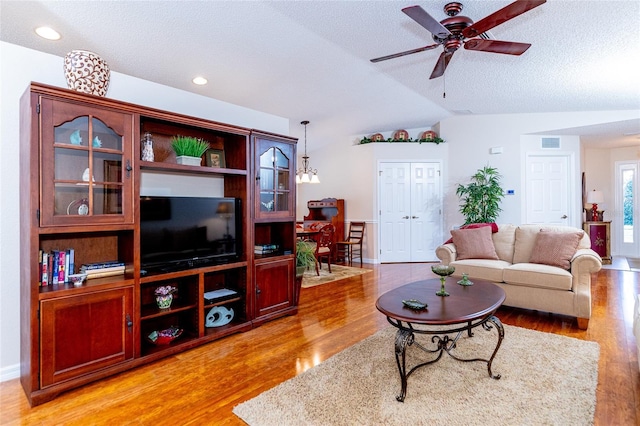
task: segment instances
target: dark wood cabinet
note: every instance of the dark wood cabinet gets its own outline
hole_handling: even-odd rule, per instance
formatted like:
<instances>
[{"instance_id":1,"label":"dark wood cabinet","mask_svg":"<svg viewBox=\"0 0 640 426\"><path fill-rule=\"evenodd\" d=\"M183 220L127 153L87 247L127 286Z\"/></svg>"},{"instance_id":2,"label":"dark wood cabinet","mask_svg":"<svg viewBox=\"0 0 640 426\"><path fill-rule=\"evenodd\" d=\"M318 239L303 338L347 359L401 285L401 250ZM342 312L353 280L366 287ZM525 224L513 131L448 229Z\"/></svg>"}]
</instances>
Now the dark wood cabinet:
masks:
<instances>
[{"instance_id":1,"label":"dark wood cabinet","mask_svg":"<svg viewBox=\"0 0 640 426\"><path fill-rule=\"evenodd\" d=\"M43 388L75 378L132 359L134 335L133 328L133 286L94 292L74 296L46 299L41 302L41 357L43 361L41 375L41 384Z\"/></svg>"},{"instance_id":2,"label":"dark wood cabinet","mask_svg":"<svg viewBox=\"0 0 640 426\"><path fill-rule=\"evenodd\" d=\"M255 295L254 325L277 317L297 312L295 301L295 217L295 164L296 140L289 138L258 132L252 132L255 157L254 224L253 230L254 242L254 267L253 271Z\"/></svg>"},{"instance_id":3,"label":"dark wood cabinet","mask_svg":"<svg viewBox=\"0 0 640 426\"><path fill-rule=\"evenodd\" d=\"M21 99L20 183L21 235L20 260L21 282L21 383L32 406L54 399L58 393L253 327L265 321L298 312L294 297L295 227L295 188L293 180L297 139L158 110L32 82ZM189 265L183 270L141 271L140 205L142 181L159 177L171 180L195 180L212 197L231 197L239 200L241 243L238 256L227 262ZM89 279L77 287L63 279L43 281L43 253L73 253L73 261L64 267L66 276L84 264L116 260L125 266L117 275ZM176 164L170 141L175 135L193 136L208 141L211 148L224 155L224 164L208 167ZM153 137L154 161L141 161L141 136L148 131ZM155 298L156 290L167 285L174 289L172 306L160 309ZM158 342L158 332L174 328L181 330L176 340ZM256 245L277 244L278 250L264 254L254 252ZM221 311L228 314L226 321L212 321ZM230 293L218 298L209 296L221 291Z\"/></svg>"},{"instance_id":4,"label":"dark wood cabinet","mask_svg":"<svg viewBox=\"0 0 640 426\"><path fill-rule=\"evenodd\" d=\"M42 96L34 99L40 120L40 147L42 158L48 160L42 162L41 185L43 196L40 213L40 226L101 224L112 223L133 223L133 182L132 163L133 115L128 113L98 108L87 104L70 103Z\"/></svg>"},{"instance_id":5,"label":"dark wood cabinet","mask_svg":"<svg viewBox=\"0 0 640 426\"><path fill-rule=\"evenodd\" d=\"M337 242L345 240L345 204L344 199L329 198L325 198L321 200L311 200L307 202L307 205L309 213L304 218L303 226L306 228L314 226L314 224L331 224L335 227L334 242L334 249L337 249ZM337 251L334 254L334 259L336 259Z\"/></svg>"},{"instance_id":6,"label":"dark wood cabinet","mask_svg":"<svg viewBox=\"0 0 640 426\"><path fill-rule=\"evenodd\" d=\"M256 307L256 321L260 322L268 319L275 314L279 315L293 307L294 293L294 289L292 283L295 278L295 266L293 258L285 258L262 263L258 263L255 267Z\"/></svg>"},{"instance_id":7,"label":"dark wood cabinet","mask_svg":"<svg viewBox=\"0 0 640 426\"><path fill-rule=\"evenodd\" d=\"M282 219L289 220L294 214L295 204L294 200L295 190L294 172L295 158L295 146L290 140L254 133L253 137L255 146L256 181L255 220L267 220Z\"/></svg>"},{"instance_id":8,"label":"dark wood cabinet","mask_svg":"<svg viewBox=\"0 0 640 426\"><path fill-rule=\"evenodd\" d=\"M602 259L602 264L611 264L612 262L610 243L610 221L588 221L583 224L584 231L589 235L591 243L591 247Z\"/></svg>"}]
</instances>

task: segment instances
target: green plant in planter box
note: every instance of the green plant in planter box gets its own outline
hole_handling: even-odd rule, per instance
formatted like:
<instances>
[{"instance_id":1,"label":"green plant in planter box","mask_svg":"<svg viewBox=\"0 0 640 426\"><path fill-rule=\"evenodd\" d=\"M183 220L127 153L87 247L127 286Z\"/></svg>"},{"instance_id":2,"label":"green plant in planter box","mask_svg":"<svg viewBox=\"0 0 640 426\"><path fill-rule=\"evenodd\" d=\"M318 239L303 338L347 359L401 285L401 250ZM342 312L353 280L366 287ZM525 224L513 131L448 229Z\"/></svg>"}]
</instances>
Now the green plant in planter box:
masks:
<instances>
[{"instance_id":1,"label":"green plant in planter box","mask_svg":"<svg viewBox=\"0 0 640 426\"><path fill-rule=\"evenodd\" d=\"M177 156L201 157L210 146L208 142L198 138L187 136L183 136L179 135L173 137L171 141L171 145Z\"/></svg>"},{"instance_id":2,"label":"green plant in planter box","mask_svg":"<svg viewBox=\"0 0 640 426\"><path fill-rule=\"evenodd\" d=\"M465 217L465 224L495 222L501 210L500 206L500 202L504 196L504 192L500 185L501 176L498 172L496 168L487 166L478 170L476 174L471 177L471 182L467 185L459 184L456 190L456 194L461 198L460 211Z\"/></svg>"},{"instance_id":3,"label":"green plant in planter box","mask_svg":"<svg viewBox=\"0 0 640 426\"><path fill-rule=\"evenodd\" d=\"M296 244L296 275L302 275L305 270L315 265L315 245L309 242L302 240L298 240Z\"/></svg>"}]
</instances>

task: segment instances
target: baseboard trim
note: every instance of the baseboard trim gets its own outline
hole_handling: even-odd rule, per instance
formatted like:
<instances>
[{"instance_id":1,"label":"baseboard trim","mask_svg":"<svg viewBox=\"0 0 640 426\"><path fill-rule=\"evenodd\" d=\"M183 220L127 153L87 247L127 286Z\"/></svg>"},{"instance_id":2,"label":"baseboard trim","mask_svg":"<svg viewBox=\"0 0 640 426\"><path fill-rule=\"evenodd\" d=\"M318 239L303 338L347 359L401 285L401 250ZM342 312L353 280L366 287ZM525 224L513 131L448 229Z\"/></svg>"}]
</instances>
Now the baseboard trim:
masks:
<instances>
[{"instance_id":1,"label":"baseboard trim","mask_svg":"<svg viewBox=\"0 0 640 426\"><path fill-rule=\"evenodd\" d=\"M20 364L15 364L15 365L4 367L0 369L0 382L3 382L18 378L20 377Z\"/></svg>"}]
</instances>

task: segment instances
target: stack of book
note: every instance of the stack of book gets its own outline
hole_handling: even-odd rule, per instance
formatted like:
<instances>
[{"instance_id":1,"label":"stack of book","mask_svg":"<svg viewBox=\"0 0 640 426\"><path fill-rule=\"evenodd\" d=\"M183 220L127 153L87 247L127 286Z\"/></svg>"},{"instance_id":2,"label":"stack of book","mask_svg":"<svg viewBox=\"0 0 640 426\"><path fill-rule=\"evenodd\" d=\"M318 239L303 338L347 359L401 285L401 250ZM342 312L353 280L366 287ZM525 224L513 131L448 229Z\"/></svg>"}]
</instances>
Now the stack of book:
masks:
<instances>
[{"instance_id":1,"label":"stack of book","mask_svg":"<svg viewBox=\"0 0 640 426\"><path fill-rule=\"evenodd\" d=\"M125 272L125 263L118 261L108 261L106 262L99 262L95 263L83 264L80 269L80 272L87 274L87 279L104 277L122 274Z\"/></svg>"},{"instance_id":2,"label":"stack of book","mask_svg":"<svg viewBox=\"0 0 640 426\"><path fill-rule=\"evenodd\" d=\"M74 249L68 249L66 250L53 250L49 252L46 252L42 250L39 251L39 261L40 273L39 282L41 286L64 284L68 282L68 275L74 273L74 258L75 256Z\"/></svg>"},{"instance_id":3,"label":"stack of book","mask_svg":"<svg viewBox=\"0 0 640 426\"><path fill-rule=\"evenodd\" d=\"M254 254L262 255L271 254L277 252L279 248L279 246L275 244L268 244L264 245L255 245L254 250Z\"/></svg>"}]
</instances>

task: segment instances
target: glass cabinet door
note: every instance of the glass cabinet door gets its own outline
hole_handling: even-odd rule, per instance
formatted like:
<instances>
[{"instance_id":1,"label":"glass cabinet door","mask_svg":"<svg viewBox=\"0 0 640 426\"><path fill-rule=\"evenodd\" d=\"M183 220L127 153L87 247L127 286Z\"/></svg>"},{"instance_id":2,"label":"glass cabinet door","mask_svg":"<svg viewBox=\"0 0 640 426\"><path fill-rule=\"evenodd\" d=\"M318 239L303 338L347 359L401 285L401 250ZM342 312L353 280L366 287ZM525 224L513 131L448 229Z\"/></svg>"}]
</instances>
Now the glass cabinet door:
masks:
<instances>
[{"instance_id":1,"label":"glass cabinet door","mask_svg":"<svg viewBox=\"0 0 640 426\"><path fill-rule=\"evenodd\" d=\"M42 125L41 142L43 160L52 158L52 161L42 161L41 204L40 222L42 226L55 225L114 223L133 223L131 203L133 173L131 161L132 115L44 99L42 103L41 114Z\"/></svg>"},{"instance_id":2,"label":"glass cabinet door","mask_svg":"<svg viewBox=\"0 0 640 426\"><path fill-rule=\"evenodd\" d=\"M292 199L293 183L292 171L293 163L292 157L293 149L291 145L263 139L258 139L258 178L259 192L256 208L256 217L290 217L293 213Z\"/></svg>"}]
</instances>

